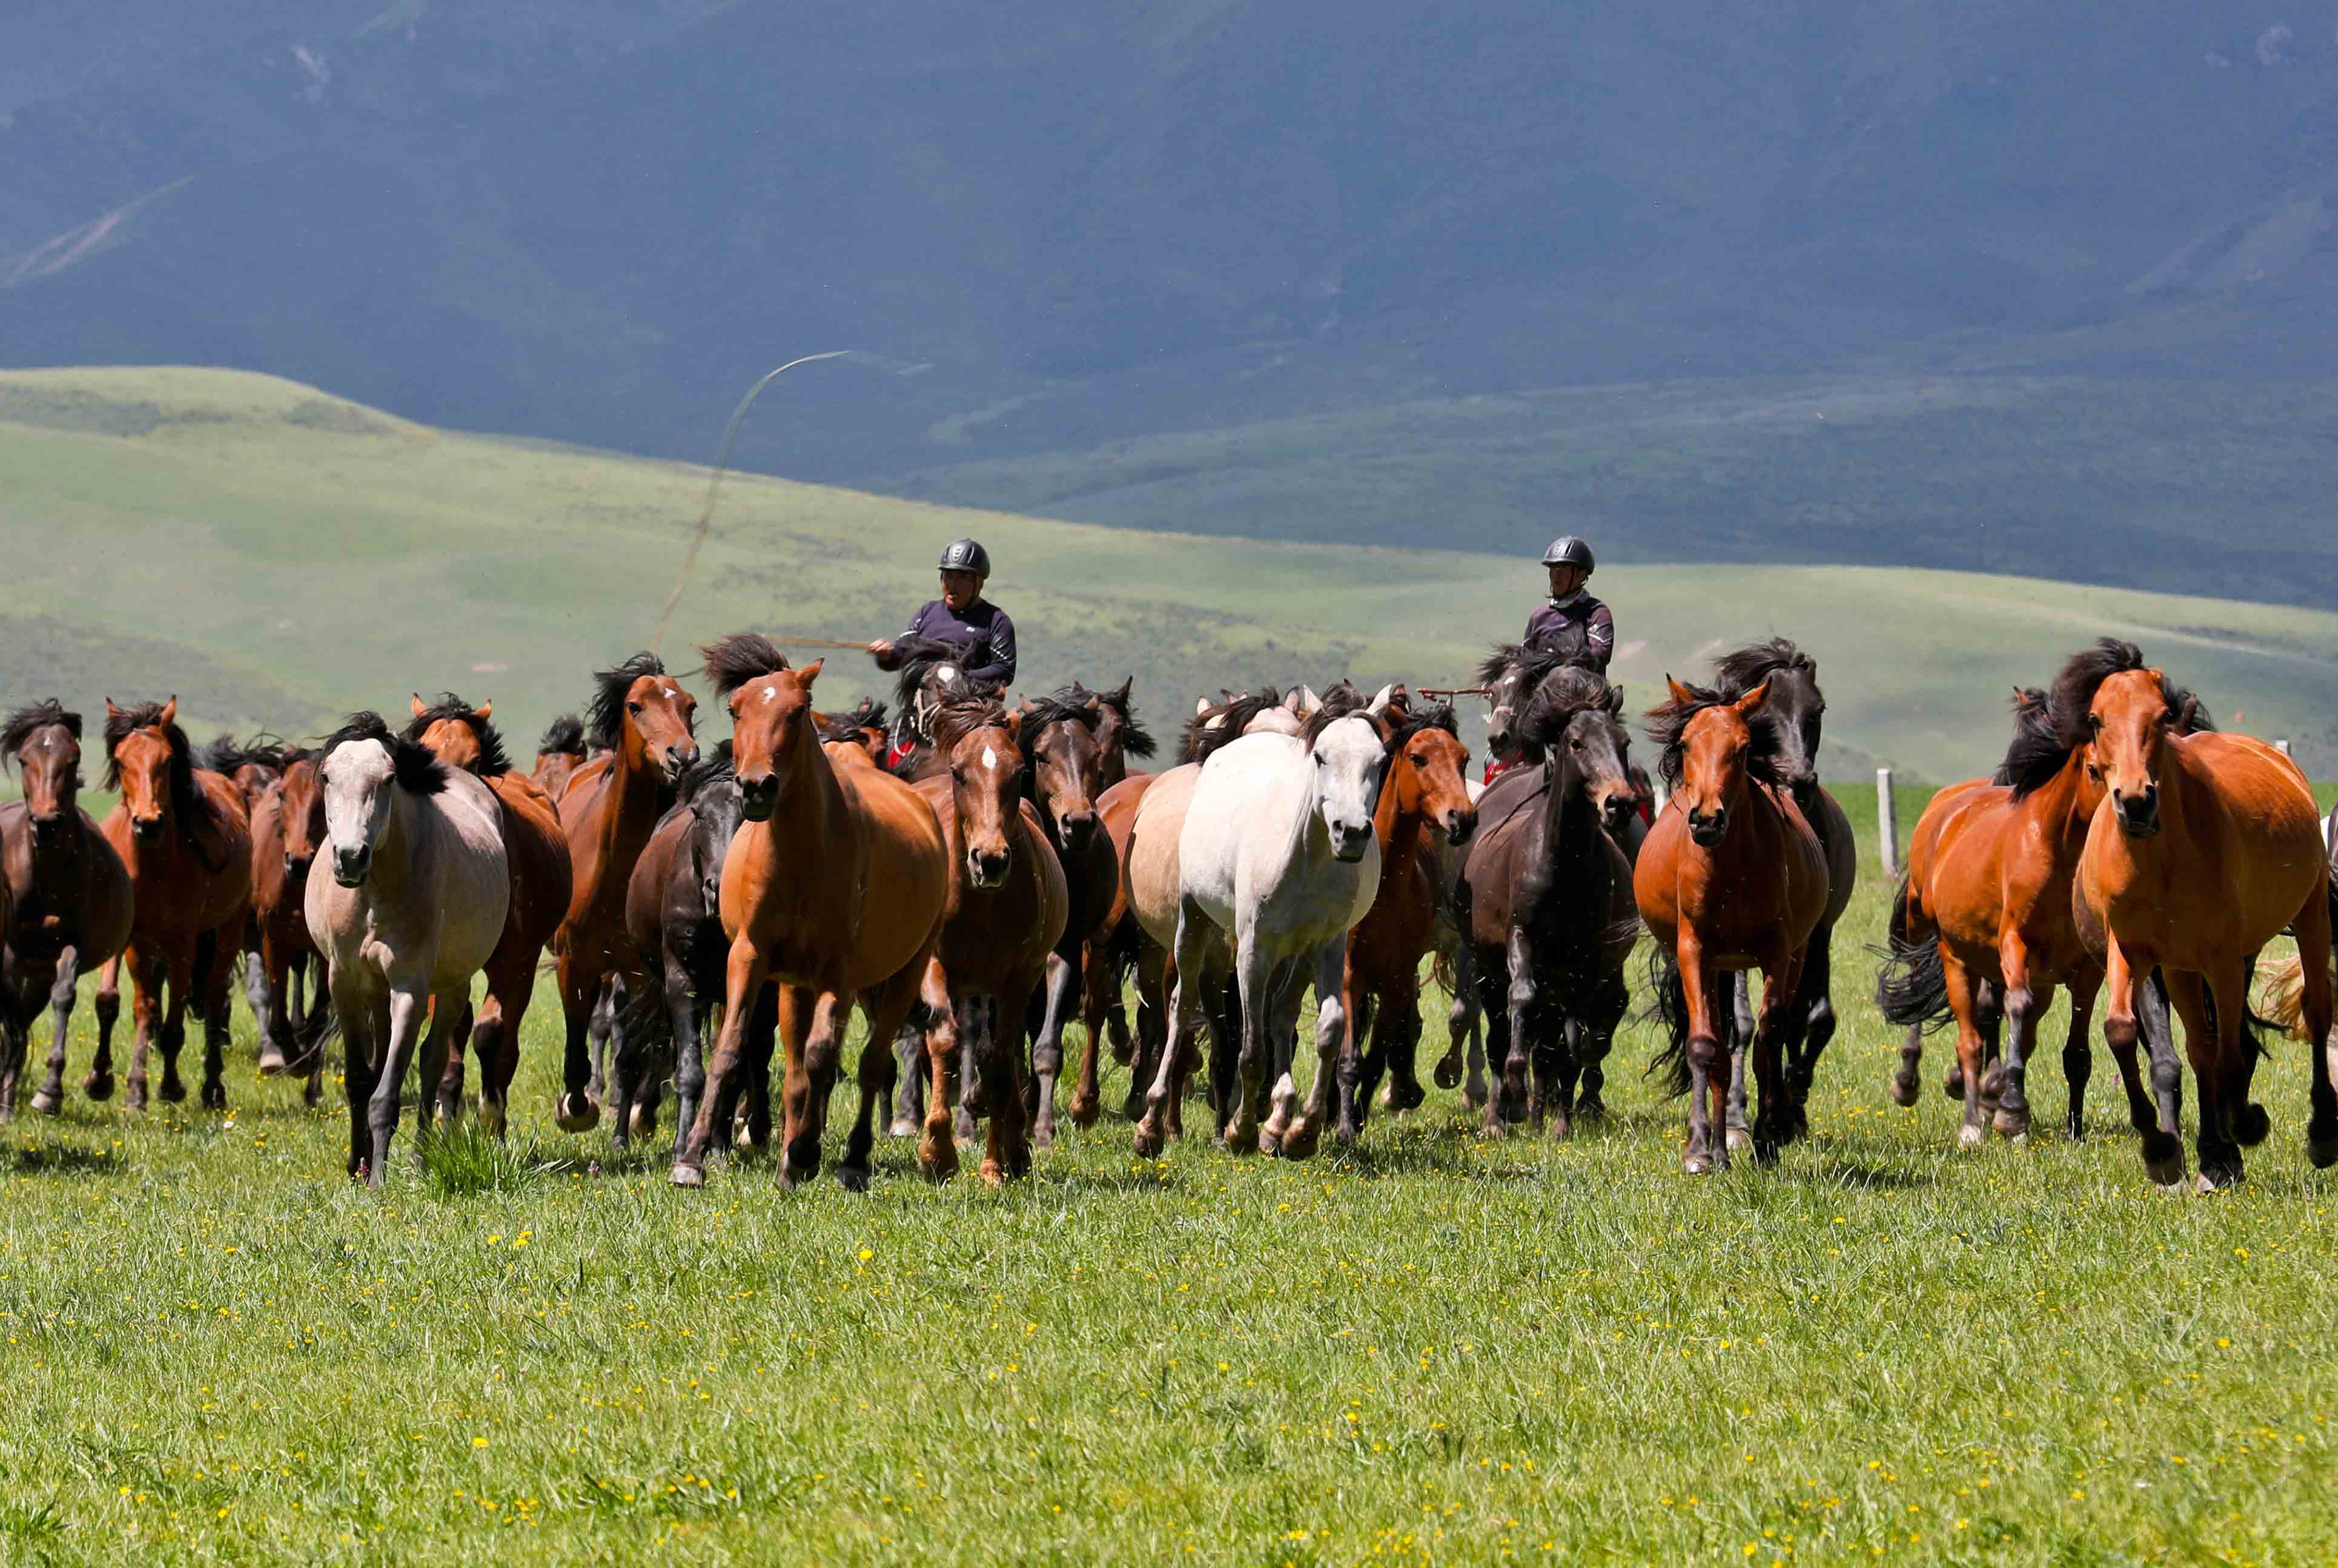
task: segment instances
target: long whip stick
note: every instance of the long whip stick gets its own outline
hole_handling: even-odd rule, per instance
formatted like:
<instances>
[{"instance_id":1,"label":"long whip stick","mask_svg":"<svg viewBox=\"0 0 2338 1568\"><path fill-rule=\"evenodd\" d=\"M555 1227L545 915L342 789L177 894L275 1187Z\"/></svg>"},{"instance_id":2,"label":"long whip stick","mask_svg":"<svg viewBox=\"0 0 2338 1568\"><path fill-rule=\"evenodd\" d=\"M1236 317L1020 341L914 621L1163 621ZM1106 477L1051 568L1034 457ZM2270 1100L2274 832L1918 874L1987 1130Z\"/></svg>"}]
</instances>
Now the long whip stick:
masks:
<instances>
[{"instance_id":1,"label":"long whip stick","mask_svg":"<svg viewBox=\"0 0 2338 1568\"><path fill-rule=\"evenodd\" d=\"M717 492L735 436L747 412L766 387L785 372L803 364L841 357L851 350L839 350L808 355L783 364L760 378L744 396L728 422L720 443L702 511L678 579L661 614L651 644L653 654L659 652L669 620L692 574L710 528Z\"/></svg>"}]
</instances>

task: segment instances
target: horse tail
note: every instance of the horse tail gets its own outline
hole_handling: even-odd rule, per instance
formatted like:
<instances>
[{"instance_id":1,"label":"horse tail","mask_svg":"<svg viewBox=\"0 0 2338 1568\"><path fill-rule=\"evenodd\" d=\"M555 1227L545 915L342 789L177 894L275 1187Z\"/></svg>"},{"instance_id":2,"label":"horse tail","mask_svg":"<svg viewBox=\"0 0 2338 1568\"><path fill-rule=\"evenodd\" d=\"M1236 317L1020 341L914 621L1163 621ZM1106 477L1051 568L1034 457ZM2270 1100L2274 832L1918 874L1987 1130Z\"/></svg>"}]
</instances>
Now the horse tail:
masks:
<instances>
[{"instance_id":1,"label":"horse tail","mask_svg":"<svg viewBox=\"0 0 2338 1568\"><path fill-rule=\"evenodd\" d=\"M2304 965L2300 957L2294 955L2286 958L2260 960L2256 973L2264 1014L2269 1024L2292 1038L2304 1040Z\"/></svg>"},{"instance_id":2,"label":"horse tail","mask_svg":"<svg viewBox=\"0 0 2338 1568\"><path fill-rule=\"evenodd\" d=\"M1685 993L1675 954L1661 942L1651 946L1645 965L1645 979L1649 998L1645 1011L1646 1019L1664 1027L1667 1042L1644 1071L1644 1076L1653 1076L1663 1070L1669 1096L1676 1098L1687 1092L1691 1081L1686 1055L1690 1020Z\"/></svg>"},{"instance_id":3,"label":"horse tail","mask_svg":"<svg viewBox=\"0 0 2338 1568\"><path fill-rule=\"evenodd\" d=\"M1887 929L1888 949L1870 949L1882 959L1876 983L1876 1002L1885 1019L1896 1027L1919 1026L1929 1034L1954 1021L1939 942L1920 909L1911 907L1909 883L1904 874L1895 893Z\"/></svg>"}]
</instances>

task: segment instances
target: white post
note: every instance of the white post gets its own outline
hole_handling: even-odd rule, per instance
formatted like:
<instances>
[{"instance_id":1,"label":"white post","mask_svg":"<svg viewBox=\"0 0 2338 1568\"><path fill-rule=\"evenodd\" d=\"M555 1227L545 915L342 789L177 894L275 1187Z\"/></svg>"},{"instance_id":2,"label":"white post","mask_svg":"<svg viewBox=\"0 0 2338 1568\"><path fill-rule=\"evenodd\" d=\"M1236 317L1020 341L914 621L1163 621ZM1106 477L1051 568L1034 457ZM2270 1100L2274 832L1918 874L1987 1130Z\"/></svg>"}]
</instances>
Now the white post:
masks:
<instances>
[{"instance_id":1,"label":"white post","mask_svg":"<svg viewBox=\"0 0 2338 1568\"><path fill-rule=\"evenodd\" d=\"M2294 757L2292 741L2284 738L2276 740L2274 743L2276 750L2285 757Z\"/></svg>"},{"instance_id":2,"label":"white post","mask_svg":"<svg viewBox=\"0 0 2338 1568\"><path fill-rule=\"evenodd\" d=\"M1892 770L1888 766L1877 769L1877 799L1879 842L1882 872L1886 877L1896 877L1899 873L1899 850L1892 789Z\"/></svg>"}]
</instances>

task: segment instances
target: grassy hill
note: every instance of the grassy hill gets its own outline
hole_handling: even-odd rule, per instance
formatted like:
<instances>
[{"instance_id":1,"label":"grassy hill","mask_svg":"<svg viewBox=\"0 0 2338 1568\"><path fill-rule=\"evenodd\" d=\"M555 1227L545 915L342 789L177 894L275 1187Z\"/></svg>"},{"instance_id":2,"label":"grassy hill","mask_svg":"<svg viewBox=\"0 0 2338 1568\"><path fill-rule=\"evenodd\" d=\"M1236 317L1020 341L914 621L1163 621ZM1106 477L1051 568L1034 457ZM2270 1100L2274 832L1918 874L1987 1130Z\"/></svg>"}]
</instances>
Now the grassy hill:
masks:
<instances>
[{"instance_id":1,"label":"grassy hill","mask_svg":"<svg viewBox=\"0 0 2338 1568\"><path fill-rule=\"evenodd\" d=\"M0 539L13 567L0 585L0 691L10 701L54 691L84 705L176 691L198 733L223 725L305 734L354 705L398 706L416 688L494 699L516 740L583 699L588 670L647 643L704 495L703 468L419 426L275 377L193 368L0 372ZM931 590L930 561L943 539L977 533L1000 564L993 587L1022 627L1026 687L1135 676L1147 713L1164 725L1222 684L1337 678L1459 685L1486 643L1514 635L1538 588L1534 566L1462 551L1342 547L1125 530L962 510L737 474L725 480L712 535L667 641L678 663L697 640L747 625L817 635L889 635ZM1779 632L1798 637L1822 660L1834 768L1848 776L1881 759L1932 779L1979 770L2001 750L2007 686L2042 679L2069 649L2098 634L2129 636L2206 695L2219 719L2262 733L2307 736L2326 772L2337 740L2338 614L1946 571L1627 564L1603 570L1598 583L1623 626L1619 671L1636 701L1727 643ZM860 655L839 655L827 691L874 691L879 679Z\"/></svg>"}]
</instances>

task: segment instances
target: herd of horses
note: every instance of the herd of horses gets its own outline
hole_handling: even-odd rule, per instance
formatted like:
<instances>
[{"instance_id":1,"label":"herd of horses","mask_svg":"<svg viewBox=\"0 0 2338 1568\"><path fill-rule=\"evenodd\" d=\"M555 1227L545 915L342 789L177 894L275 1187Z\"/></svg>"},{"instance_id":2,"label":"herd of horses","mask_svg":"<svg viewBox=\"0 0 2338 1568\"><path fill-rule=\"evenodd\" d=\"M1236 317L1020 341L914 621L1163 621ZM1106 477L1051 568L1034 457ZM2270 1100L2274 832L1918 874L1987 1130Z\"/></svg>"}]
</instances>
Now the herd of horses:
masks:
<instances>
[{"instance_id":1,"label":"herd of horses","mask_svg":"<svg viewBox=\"0 0 2338 1568\"><path fill-rule=\"evenodd\" d=\"M1496 649L1481 669L1499 776L1474 782L1453 710L1396 687L1255 691L1198 703L1170 768L1120 687L1070 686L1016 704L965 677L948 646L908 647L894 705L815 708L820 662L798 667L767 637L742 632L702 648L702 678L729 710L730 739L702 751L693 693L646 652L595 674L585 714L555 720L523 774L483 704L415 697L404 728L360 712L313 749L224 737L198 750L169 702L106 708L104 784L121 801L101 826L79 808L83 721L54 700L20 709L0 731L24 794L0 812L0 1114L14 1115L32 1026L45 1006L54 1032L36 1112L62 1110L68 1026L82 974L101 971L88 1096L110 1097L120 968L134 992L127 1103L142 1109L156 1047L163 1100L184 1098L178 1065L191 1004L205 1036L201 1103L222 1108L232 980L243 974L265 1073L299 1073L319 1103L329 1042L343 1042L350 1173L380 1183L416 1054L422 1128L456 1120L474 1054L481 1128L499 1137L538 973L552 973L566 1030L556 1124L584 1132L607 1115L617 1149L653 1135L669 1084L677 1101L672 1181L696 1187L712 1157L772 1147L783 1184L816 1174L853 1010L868 1024L839 1179L865 1187L881 1116L937 1179L980 1136L984 1181L1012 1181L1054 1140L1066 1029L1085 1025L1066 1113L1081 1128L1099 1119L1101 1050L1128 1066L1135 1152L1158 1156L1204 1072L1212 1132L1230 1146L1296 1159L1425 1100L1417 1065L1425 970L1452 995L1440 1087L1463 1085L1488 1135L1597 1118L1635 947L1651 937L1643 990L1667 1038L1655 1064L1689 1100L1684 1171L1718 1170L1740 1149L1765 1162L1806 1132L1816 1066L1836 1027L1830 954L1856 874L1849 820L1818 779L1825 702L1813 658L1782 638L1734 651L1645 715L1664 795L1632 763L1622 694L1577 646ZM1916 827L1877 993L1884 1017L1908 1029L1894 1098L1912 1103L1924 1034L1953 1022L1963 1142L2028 1132L2027 1066L2055 987L2070 991L2068 1132L2079 1136L2097 1001L2153 1178L2179 1181L2181 1071L2166 1008L2182 1023L2196 1089L2200 1183L2230 1183L2269 1121L2249 1092L2259 1048L2248 995L2261 948L2293 933L2286 1008L2315 1043L2331 1030L2332 869L2310 789L2284 755L2221 731L2131 645L2106 641L2015 701L2015 735L1999 772L1942 789ZM2315 1048L2307 1150L2316 1166L2338 1161L2338 1094ZM1313 1073L1300 1091L1299 1026L1310 986L1316 996Z\"/></svg>"}]
</instances>

